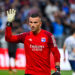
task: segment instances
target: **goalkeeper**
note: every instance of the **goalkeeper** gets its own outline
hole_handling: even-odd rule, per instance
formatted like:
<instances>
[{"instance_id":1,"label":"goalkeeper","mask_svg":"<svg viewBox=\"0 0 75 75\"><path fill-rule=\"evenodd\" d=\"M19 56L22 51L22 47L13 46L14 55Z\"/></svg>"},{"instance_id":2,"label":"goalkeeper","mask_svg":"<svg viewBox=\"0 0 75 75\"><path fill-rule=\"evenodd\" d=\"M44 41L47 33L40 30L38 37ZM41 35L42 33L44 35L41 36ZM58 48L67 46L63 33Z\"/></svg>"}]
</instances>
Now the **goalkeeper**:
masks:
<instances>
[{"instance_id":1,"label":"goalkeeper","mask_svg":"<svg viewBox=\"0 0 75 75\"><path fill-rule=\"evenodd\" d=\"M51 35L53 34L45 30L41 29L42 21L41 22L41 17L37 14L36 13L32 14L29 18L29 24L31 28L31 31L29 32L22 33L18 35L12 35L11 29L12 23L13 19L14 20L16 12L17 11L13 9L9 9L11 10L7 11L7 15L8 21L6 25L7 25L5 33L5 37L6 41L14 43L20 43L18 42L23 43L24 43L24 45L26 56L26 64L25 75L51 75L50 58L50 53L52 52L54 56L55 60L56 69L56 73L55 71L52 75L60 75L60 54L58 49L53 35Z\"/></svg>"}]
</instances>

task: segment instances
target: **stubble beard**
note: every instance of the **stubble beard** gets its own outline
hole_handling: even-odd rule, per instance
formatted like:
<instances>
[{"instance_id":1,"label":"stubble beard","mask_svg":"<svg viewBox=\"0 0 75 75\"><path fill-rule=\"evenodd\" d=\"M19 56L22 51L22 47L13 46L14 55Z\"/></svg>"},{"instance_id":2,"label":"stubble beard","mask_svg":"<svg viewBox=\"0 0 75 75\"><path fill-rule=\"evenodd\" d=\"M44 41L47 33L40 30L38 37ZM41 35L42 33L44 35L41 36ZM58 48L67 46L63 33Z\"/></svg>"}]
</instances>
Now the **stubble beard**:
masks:
<instances>
[{"instance_id":1,"label":"stubble beard","mask_svg":"<svg viewBox=\"0 0 75 75\"><path fill-rule=\"evenodd\" d=\"M40 29L38 28L34 30L32 30L32 31L34 35L38 34L38 33Z\"/></svg>"}]
</instances>

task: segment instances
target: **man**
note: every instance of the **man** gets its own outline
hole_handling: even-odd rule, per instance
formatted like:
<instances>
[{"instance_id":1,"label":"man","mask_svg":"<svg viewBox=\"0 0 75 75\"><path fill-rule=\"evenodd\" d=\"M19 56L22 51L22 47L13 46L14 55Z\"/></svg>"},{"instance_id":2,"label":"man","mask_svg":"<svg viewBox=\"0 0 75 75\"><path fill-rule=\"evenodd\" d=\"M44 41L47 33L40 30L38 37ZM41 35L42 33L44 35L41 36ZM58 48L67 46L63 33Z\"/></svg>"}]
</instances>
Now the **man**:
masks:
<instances>
[{"instance_id":1,"label":"man","mask_svg":"<svg viewBox=\"0 0 75 75\"><path fill-rule=\"evenodd\" d=\"M14 73L16 75L16 71L15 67L16 67L15 63L16 53L17 44L15 43L8 43L8 48L9 60L9 72L10 74Z\"/></svg>"},{"instance_id":2,"label":"man","mask_svg":"<svg viewBox=\"0 0 75 75\"><path fill-rule=\"evenodd\" d=\"M65 52L66 48L68 51L68 53L69 57L68 55L69 59L68 57L72 70L73 70L73 74L71 75L75 75L75 29L72 30L72 35L67 38L64 43L63 49L64 51L64 62L66 59L65 55L66 57Z\"/></svg>"},{"instance_id":3,"label":"man","mask_svg":"<svg viewBox=\"0 0 75 75\"><path fill-rule=\"evenodd\" d=\"M6 41L16 43L20 43L18 42L24 43L25 50L26 56L26 64L25 75L51 75L50 62L50 53L52 52L54 56L55 60L56 69L57 69L55 73L52 74L54 75L60 75L60 55L57 47L56 44L54 37L51 33L41 29L41 26L42 24L40 16L37 14L32 14L29 18L29 24L31 28L31 31L29 32L22 33L18 35L12 35L11 29L12 23L13 19L14 21L16 11L13 9L9 9L11 10L7 11L7 16L8 20L6 30L5 37Z\"/></svg>"}]
</instances>

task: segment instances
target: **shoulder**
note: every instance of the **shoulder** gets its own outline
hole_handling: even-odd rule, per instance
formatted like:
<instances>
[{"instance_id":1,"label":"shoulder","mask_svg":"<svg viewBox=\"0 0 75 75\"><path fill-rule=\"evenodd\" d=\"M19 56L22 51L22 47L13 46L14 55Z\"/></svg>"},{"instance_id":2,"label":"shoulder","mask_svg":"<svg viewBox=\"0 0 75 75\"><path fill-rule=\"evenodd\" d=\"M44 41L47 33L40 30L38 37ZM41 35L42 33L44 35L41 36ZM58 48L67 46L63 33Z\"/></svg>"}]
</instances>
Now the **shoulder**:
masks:
<instances>
[{"instance_id":1,"label":"shoulder","mask_svg":"<svg viewBox=\"0 0 75 75\"><path fill-rule=\"evenodd\" d=\"M30 32L24 32L17 35L19 41L23 43L24 43L24 41L28 34L29 36L30 34Z\"/></svg>"},{"instance_id":2,"label":"shoulder","mask_svg":"<svg viewBox=\"0 0 75 75\"><path fill-rule=\"evenodd\" d=\"M24 33L20 33L20 35L30 35L30 32L22 32Z\"/></svg>"},{"instance_id":3,"label":"shoulder","mask_svg":"<svg viewBox=\"0 0 75 75\"><path fill-rule=\"evenodd\" d=\"M65 39L67 40L71 40L72 38L72 36L70 36Z\"/></svg>"},{"instance_id":4,"label":"shoulder","mask_svg":"<svg viewBox=\"0 0 75 75\"><path fill-rule=\"evenodd\" d=\"M52 36L53 34L50 32L46 30L43 30L44 34L48 36Z\"/></svg>"},{"instance_id":5,"label":"shoulder","mask_svg":"<svg viewBox=\"0 0 75 75\"><path fill-rule=\"evenodd\" d=\"M25 37L31 34L30 33L30 32L24 32L17 35L20 37Z\"/></svg>"},{"instance_id":6,"label":"shoulder","mask_svg":"<svg viewBox=\"0 0 75 75\"><path fill-rule=\"evenodd\" d=\"M44 33L47 35L48 39L48 45L50 45L50 47L56 47L57 46L56 43L54 36L52 33L45 30L44 29Z\"/></svg>"},{"instance_id":7,"label":"shoulder","mask_svg":"<svg viewBox=\"0 0 75 75\"><path fill-rule=\"evenodd\" d=\"M72 39L72 37L70 36L66 38L65 41L66 42L70 42Z\"/></svg>"},{"instance_id":8,"label":"shoulder","mask_svg":"<svg viewBox=\"0 0 75 75\"><path fill-rule=\"evenodd\" d=\"M45 36L46 35L49 40L52 40L50 39L54 40L55 39L53 34L52 33L45 30L44 31Z\"/></svg>"}]
</instances>

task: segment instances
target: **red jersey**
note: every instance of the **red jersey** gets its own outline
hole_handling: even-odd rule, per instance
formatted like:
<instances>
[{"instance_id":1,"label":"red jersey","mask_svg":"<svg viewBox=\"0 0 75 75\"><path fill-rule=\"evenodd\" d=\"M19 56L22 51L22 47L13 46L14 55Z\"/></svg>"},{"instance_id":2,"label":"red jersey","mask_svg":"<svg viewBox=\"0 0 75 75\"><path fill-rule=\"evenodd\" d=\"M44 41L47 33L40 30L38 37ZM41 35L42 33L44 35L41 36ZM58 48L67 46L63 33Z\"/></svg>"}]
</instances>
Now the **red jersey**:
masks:
<instances>
[{"instance_id":1,"label":"red jersey","mask_svg":"<svg viewBox=\"0 0 75 75\"><path fill-rule=\"evenodd\" d=\"M69 0L69 3L75 4L75 0Z\"/></svg>"},{"instance_id":2,"label":"red jersey","mask_svg":"<svg viewBox=\"0 0 75 75\"><path fill-rule=\"evenodd\" d=\"M60 55L57 47L56 44L54 37L51 33L45 30L40 29L42 30L36 35L33 34L33 32L28 32L22 33L18 35L12 35L11 28L12 27L7 27L6 30L5 35L5 39L9 42L24 43L24 45L26 56L26 67L25 72L26 74L37 75L50 75L51 74L50 71L51 71L50 66L50 52L52 52L54 56L55 60L55 62L60 62Z\"/></svg>"}]
</instances>

